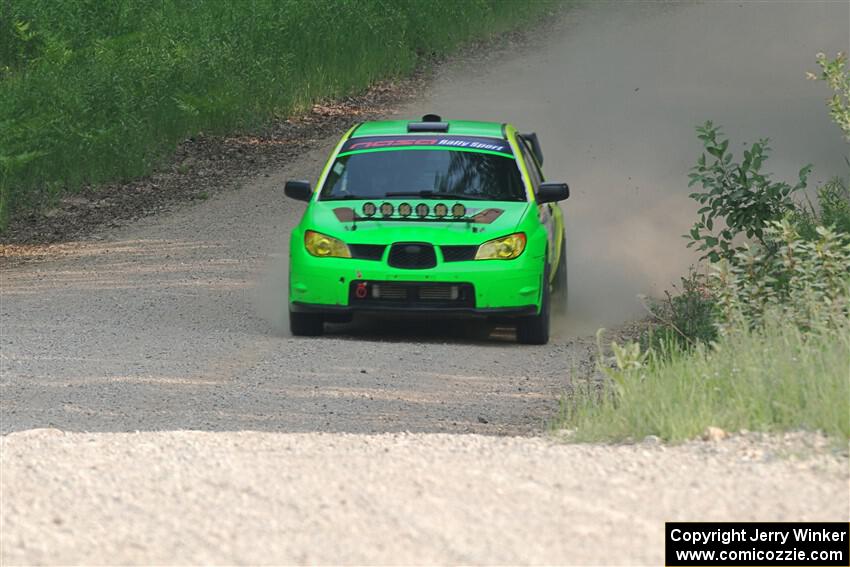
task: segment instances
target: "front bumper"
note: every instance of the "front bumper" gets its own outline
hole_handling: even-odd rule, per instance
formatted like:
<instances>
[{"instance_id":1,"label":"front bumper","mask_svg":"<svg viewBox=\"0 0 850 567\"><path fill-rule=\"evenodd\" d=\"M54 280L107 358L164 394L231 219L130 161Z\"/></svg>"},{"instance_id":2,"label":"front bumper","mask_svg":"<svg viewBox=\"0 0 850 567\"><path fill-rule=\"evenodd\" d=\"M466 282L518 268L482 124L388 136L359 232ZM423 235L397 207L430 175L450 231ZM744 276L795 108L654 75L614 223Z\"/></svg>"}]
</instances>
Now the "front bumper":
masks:
<instances>
[{"instance_id":1,"label":"front bumper","mask_svg":"<svg viewBox=\"0 0 850 567\"><path fill-rule=\"evenodd\" d=\"M372 312L434 312L450 314L488 315L511 317L538 313L540 306L543 259L527 252L515 260L487 260L451 262L440 262L432 269L405 269L395 268L382 261L341 258L317 258L310 255L300 246L293 246L290 258L290 308L294 311L307 311L329 313ZM472 296L464 305L411 304L360 302L353 300L352 289L358 282L368 282L429 285L438 284L471 286Z\"/></svg>"},{"instance_id":2,"label":"front bumper","mask_svg":"<svg viewBox=\"0 0 850 567\"><path fill-rule=\"evenodd\" d=\"M290 308L292 312L328 315L346 315L356 313L378 314L429 315L461 316L501 318L510 318L534 315L538 312L538 307L534 305L516 307L500 308L433 307L427 306L418 307L389 305L347 306L320 304L313 304L298 302L290 302Z\"/></svg>"}]
</instances>

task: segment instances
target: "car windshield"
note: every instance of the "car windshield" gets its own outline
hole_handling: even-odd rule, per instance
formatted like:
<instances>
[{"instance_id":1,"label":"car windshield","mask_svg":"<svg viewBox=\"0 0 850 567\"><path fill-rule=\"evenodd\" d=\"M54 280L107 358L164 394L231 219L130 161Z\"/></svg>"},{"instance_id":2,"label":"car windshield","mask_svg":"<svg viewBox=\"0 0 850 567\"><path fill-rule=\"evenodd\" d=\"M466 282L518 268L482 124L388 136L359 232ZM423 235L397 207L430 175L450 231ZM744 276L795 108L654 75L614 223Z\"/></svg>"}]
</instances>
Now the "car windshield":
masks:
<instances>
[{"instance_id":1,"label":"car windshield","mask_svg":"<svg viewBox=\"0 0 850 567\"><path fill-rule=\"evenodd\" d=\"M505 201L527 201L523 183L515 160L511 157L486 153L443 149L395 149L391 151L375 151L343 155L336 160L331 169L320 193L320 200L406 198L448 198Z\"/></svg>"}]
</instances>

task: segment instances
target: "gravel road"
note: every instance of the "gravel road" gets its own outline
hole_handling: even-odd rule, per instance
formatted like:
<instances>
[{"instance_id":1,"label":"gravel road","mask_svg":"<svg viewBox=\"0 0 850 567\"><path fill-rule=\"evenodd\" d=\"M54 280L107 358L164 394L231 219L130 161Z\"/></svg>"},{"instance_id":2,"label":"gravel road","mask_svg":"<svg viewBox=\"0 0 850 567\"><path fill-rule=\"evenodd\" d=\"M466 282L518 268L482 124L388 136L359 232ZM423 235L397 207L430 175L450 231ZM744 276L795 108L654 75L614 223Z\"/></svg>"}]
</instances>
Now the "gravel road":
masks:
<instances>
[{"instance_id":1,"label":"gravel road","mask_svg":"<svg viewBox=\"0 0 850 567\"><path fill-rule=\"evenodd\" d=\"M418 325L372 319L334 328L325 339L292 339L282 326L287 235L303 208L281 195L285 178L315 178L334 140L233 192L84 241L49 248L47 259L2 269L0 381L0 563L541 563L660 563L663 519L844 519L848 517L847 459L824 448L803 450L804 457L787 459L784 440L745 439L676 447L563 445L541 436L568 385L592 366L595 327L622 323L641 312L634 295L663 288L692 262L678 238L693 217L683 180L698 149L692 125L713 117L738 139L774 136L775 172L785 175L811 160L820 179L841 171L840 134L828 121L822 89L801 79L818 51L847 51L850 5L842 2L707 4L591 4L571 13L551 31L517 52L497 50L446 66L419 102L397 112L410 117L434 110L448 116L512 121L541 133L549 178L570 181L574 195L566 205L573 309L547 347L515 346L511 331L431 320Z\"/></svg>"},{"instance_id":2,"label":"gravel road","mask_svg":"<svg viewBox=\"0 0 850 567\"><path fill-rule=\"evenodd\" d=\"M2 479L4 494L15 495L3 506L3 563L113 564L215 563L220 564L629 564L662 565L664 520L819 520L847 518L847 462L825 455L817 437L754 440L745 437L719 443L695 443L671 448L654 445L610 446L564 445L537 438L431 434L306 434L239 432L225 434L204 432L67 434L52 430L11 434L0 441L5 458L27 465L9 467Z\"/></svg>"}]
</instances>

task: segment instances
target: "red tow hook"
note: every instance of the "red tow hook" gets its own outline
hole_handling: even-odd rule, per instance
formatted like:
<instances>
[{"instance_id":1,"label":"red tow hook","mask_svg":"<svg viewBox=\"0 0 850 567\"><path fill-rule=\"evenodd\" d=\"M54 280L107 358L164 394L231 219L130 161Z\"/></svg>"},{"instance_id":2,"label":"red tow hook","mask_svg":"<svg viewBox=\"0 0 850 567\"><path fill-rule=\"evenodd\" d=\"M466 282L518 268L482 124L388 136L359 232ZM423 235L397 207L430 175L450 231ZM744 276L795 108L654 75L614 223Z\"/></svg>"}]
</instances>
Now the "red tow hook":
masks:
<instances>
[{"instance_id":1,"label":"red tow hook","mask_svg":"<svg viewBox=\"0 0 850 567\"><path fill-rule=\"evenodd\" d=\"M355 296L359 299L363 299L367 297L367 284L364 282L359 282L355 289Z\"/></svg>"}]
</instances>

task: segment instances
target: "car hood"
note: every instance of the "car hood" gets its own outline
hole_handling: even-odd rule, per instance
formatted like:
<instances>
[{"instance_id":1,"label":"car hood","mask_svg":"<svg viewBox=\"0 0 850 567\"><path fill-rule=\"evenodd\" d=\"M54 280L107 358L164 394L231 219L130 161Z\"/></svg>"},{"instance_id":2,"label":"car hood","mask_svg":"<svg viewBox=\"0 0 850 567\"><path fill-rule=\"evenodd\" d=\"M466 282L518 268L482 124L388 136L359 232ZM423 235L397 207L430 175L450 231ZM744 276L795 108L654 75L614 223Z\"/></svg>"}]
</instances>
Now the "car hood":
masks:
<instances>
[{"instance_id":1,"label":"car hood","mask_svg":"<svg viewBox=\"0 0 850 567\"><path fill-rule=\"evenodd\" d=\"M429 200L389 201L396 211L388 218L383 218L379 210L370 219L363 214L363 205L368 201L341 200L337 201L315 201L307 209L302 226L306 229L315 230L341 239L350 244L389 244L395 242L426 242L450 244L478 244L490 239L515 232L531 206L530 202ZM435 205L443 202L448 208L450 217L452 206L460 202L467 210L462 220L438 220L431 215L425 219L417 218L415 211L420 202L426 204L432 212ZM409 203L414 212L405 219L400 216L397 209L402 202ZM382 203L373 201L378 207Z\"/></svg>"}]
</instances>

